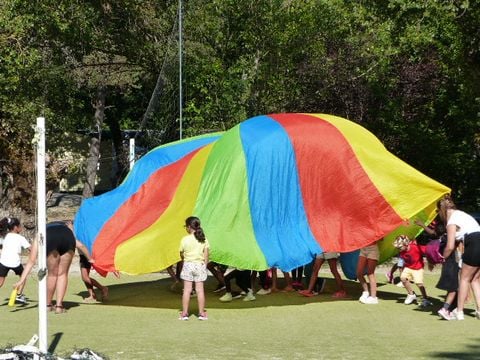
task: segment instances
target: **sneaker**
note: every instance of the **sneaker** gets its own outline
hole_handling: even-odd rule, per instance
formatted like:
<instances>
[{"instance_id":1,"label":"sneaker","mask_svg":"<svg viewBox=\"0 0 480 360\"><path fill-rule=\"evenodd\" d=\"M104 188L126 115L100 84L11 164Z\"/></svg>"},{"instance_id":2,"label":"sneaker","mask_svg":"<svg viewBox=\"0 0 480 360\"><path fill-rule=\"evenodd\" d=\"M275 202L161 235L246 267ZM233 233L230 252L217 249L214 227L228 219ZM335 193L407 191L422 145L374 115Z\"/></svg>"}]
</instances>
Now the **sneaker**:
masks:
<instances>
[{"instance_id":1,"label":"sneaker","mask_svg":"<svg viewBox=\"0 0 480 360\"><path fill-rule=\"evenodd\" d=\"M226 288L225 285L220 284L219 283L213 292L216 293L223 291Z\"/></svg>"},{"instance_id":2,"label":"sneaker","mask_svg":"<svg viewBox=\"0 0 480 360\"><path fill-rule=\"evenodd\" d=\"M389 272L388 271L385 275L387 279L387 283L388 283L392 284L394 279L392 274Z\"/></svg>"},{"instance_id":3,"label":"sneaker","mask_svg":"<svg viewBox=\"0 0 480 360\"><path fill-rule=\"evenodd\" d=\"M206 312L202 313L201 312L198 316L198 320L204 321L209 319L208 318L208 317Z\"/></svg>"},{"instance_id":4,"label":"sneaker","mask_svg":"<svg viewBox=\"0 0 480 360\"><path fill-rule=\"evenodd\" d=\"M259 295L267 295L271 293L271 289L270 288L266 289L263 288L259 290L259 292L258 290L256 294Z\"/></svg>"},{"instance_id":5,"label":"sneaker","mask_svg":"<svg viewBox=\"0 0 480 360\"><path fill-rule=\"evenodd\" d=\"M480 321L480 311L476 310L475 312L475 316L477 320L478 318Z\"/></svg>"},{"instance_id":6,"label":"sneaker","mask_svg":"<svg viewBox=\"0 0 480 360\"><path fill-rule=\"evenodd\" d=\"M378 304L378 298L376 297L368 296L365 300L364 304Z\"/></svg>"},{"instance_id":7,"label":"sneaker","mask_svg":"<svg viewBox=\"0 0 480 360\"><path fill-rule=\"evenodd\" d=\"M463 311L459 311L456 309L454 309L451 313L453 319L450 320L464 320L464 313Z\"/></svg>"},{"instance_id":8,"label":"sneaker","mask_svg":"<svg viewBox=\"0 0 480 360\"><path fill-rule=\"evenodd\" d=\"M252 301L256 300L255 296L254 296L252 291L250 290L243 299L243 301Z\"/></svg>"},{"instance_id":9,"label":"sneaker","mask_svg":"<svg viewBox=\"0 0 480 360\"><path fill-rule=\"evenodd\" d=\"M369 293L367 291L363 291L361 297L359 299L360 302L365 304L366 299L369 297Z\"/></svg>"},{"instance_id":10,"label":"sneaker","mask_svg":"<svg viewBox=\"0 0 480 360\"><path fill-rule=\"evenodd\" d=\"M28 304L26 296L23 294L18 294L16 297L16 302L23 304Z\"/></svg>"},{"instance_id":11,"label":"sneaker","mask_svg":"<svg viewBox=\"0 0 480 360\"><path fill-rule=\"evenodd\" d=\"M446 320L454 320L452 317L451 312L444 308L442 308L437 312L439 316Z\"/></svg>"},{"instance_id":12,"label":"sneaker","mask_svg":"<svg viewBox=\"0 0 480 360\"><path fill-rule=\"evenodd\" d=\"M188 314L186 314L180 313L179 317L178 319L182 321L186 321L190 319L189 318Z\"/></svg>"},{"instance_id":13,"label":"sneaker","mask_svg":"<svg viewBox=\"0 0 480 360\"><path fill-rule=\"evenodd\" d=\"M228 292L226 293L221 297L218 299L222 302L231 302L233 298L231 293Z\"/></svg>"},{"instance_id":14,"label":"sneaker","mask_svg":"<svg viewBox=\"0 0 480 360\"><path fill-rule=\"evenodd\" d=\"M414 293L410 294L408 294L404 302L404 304L408 305L412 303L412 302L416 300L416 294Z\"/></svg>"},{"instance_id":15,"label":"sneaker","mask_svg":"<svg viewBox=\"0 0 480 360\"><path fill-rule=\"evenodd\" d=\"M404 288L405 287L402 281L399 281L396 285L397 287Z\"/></svg>"},{"instance_id":16,"label":"sneaker","mask_svg":"<svg viewBox=\"0 0 480 360\"><path fill-rule=\"evenodd\" d=\"M242 297L244 295L245 295L247 294L243 291L239 293L237 292L233 292L232 295L232 299L238 299Z\"/></svg>"},{"instance_id":17,"label":"sneaker","mask_svg":"<svg viewBox=\"0 0 480 360\"><path fill-rule=\"evenodd\" d=\"M426 308L433 305L433 303L427 299L423 299L420 305L418 306L421 308Z\"/></svg>"}]
</instances>

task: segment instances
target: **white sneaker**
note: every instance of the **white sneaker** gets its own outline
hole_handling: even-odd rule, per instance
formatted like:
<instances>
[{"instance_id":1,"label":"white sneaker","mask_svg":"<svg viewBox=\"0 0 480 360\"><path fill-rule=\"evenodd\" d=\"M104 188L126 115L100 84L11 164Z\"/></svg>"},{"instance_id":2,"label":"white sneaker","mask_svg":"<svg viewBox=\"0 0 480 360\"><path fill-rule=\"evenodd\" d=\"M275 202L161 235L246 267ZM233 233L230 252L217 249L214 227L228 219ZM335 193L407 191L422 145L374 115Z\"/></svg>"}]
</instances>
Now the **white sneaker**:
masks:
<instances>
[{"instance_id":1,"label":"white sneaker","mask_svg":"<svg viewBox=\"0 0 480 360\"><path fill-rule=\"evenodd\" d=\"M480 321L480 312L478 309L477 311L476 309L475 314L476 319L479 319Z\"/></svg>"},{"instance_id":2,"label":"white sneaker","mask_svg":"<svg viewBox=\"0 0 480 360\"><path fill-rule=\"evenodd\" d=\"M378 304L378 298L376 297L368 296L365 300L364 304Z\"/></svg>"},{"instance_id":3,"label":"white sneaker","mask_svg":"<svg viewBox=\"0 0 480 360\"><path fill-rule=\"evenodd\" d=\"M263 289L258 290L256 294L259 295L267 295L271 293L271 289L270 288L266 289L262 288Z\"/></svg>"},{"instance_id":4,"label":"white sneaker","mask_svg":"<svg viewBox=\"0 0 480 360\"><path fill-rule=\"evenodd\" d=\"M416 300L416 294L414 293L412 294L408 294L404 302L404 304L408 305L412 303L412 302Z\"/></svg>"},{"instance_id":5,"label":"white sneaker","mask_svg":"<svg viewBox=\"0 0 480 360\"><path fill-rule=\"evenodd\" d=\"M251 301L256 300L255 296L254 296L252 291L250 290L243 299L243 301Z\"/></svg>"},{"instance_id":6,"label":"white sneaker","mask_svg":"<svg viewBox=\"0 0 480 360\"><path fill-rule=\"evenodd\" d=\"M198 316L198 320L204 321L208 320L208 317L206 312L202 313L204 314L199 314Z\"/></svg>"},{"instance_id":7,"label":"white sneaker","mask_svg":"<svg viewBox=\"0 0 480 360\"><path fill-rule=\"evenodd\" d=\"M367 291L363 291L361 297L359 299L360 302L365 304L366 299L369 297L369 293Z\"/></svg>"},{"instance_id":8,"label":"white sneaker","mask_svg":"<svg viewBox=\"0 0 480 360\"><path fill-rule=\"evenodd\" d=\"M178 319L182 321L188 321L189 319L189 318L188 314L183 314L181 312Z\"/></svg>"},{"instance_id":9,"label":"white sneaker","mask_svg":"<svg viewBox=\"0 0 480 360\"><path fill-rule=\"evenodd\" d=\"M23 304L28 304L26 296L24 294L20 294L16 296L16 302Z\"/></svg>"},{"instance_id":10,"label":"white sneaker","mask_svg":"<svg viewBox=\"0 0 480 360\"><path fill-rule=\"evenodd\" d=\"M454 309L451 313L451 314L453 318L452 320L464 320L464 313L463 311L459 311L456 309Z\"/></svg>"},{"instance_id":11,"label":"white sneaker","mask_svg":"<svg viewBox=\"0 0 480 360\"><path fill-rule=\"evenodd\" d=\"M452 315L451 314L447 309L443 308L442 308L437 312L439 316L446 320L454 320L456 319L452 319Z\"/></svg>"},{"instance_id":12,"label":"white sneaker","mask_svg":"<svg viewBox=\"0 0 480 360\"><path fill-rule=\"evenodd\" d=\"M222 302L231 302L233 298L231 293L228 292L226 293L221 297L218 299Z\"/></svg>"}]
</instances>

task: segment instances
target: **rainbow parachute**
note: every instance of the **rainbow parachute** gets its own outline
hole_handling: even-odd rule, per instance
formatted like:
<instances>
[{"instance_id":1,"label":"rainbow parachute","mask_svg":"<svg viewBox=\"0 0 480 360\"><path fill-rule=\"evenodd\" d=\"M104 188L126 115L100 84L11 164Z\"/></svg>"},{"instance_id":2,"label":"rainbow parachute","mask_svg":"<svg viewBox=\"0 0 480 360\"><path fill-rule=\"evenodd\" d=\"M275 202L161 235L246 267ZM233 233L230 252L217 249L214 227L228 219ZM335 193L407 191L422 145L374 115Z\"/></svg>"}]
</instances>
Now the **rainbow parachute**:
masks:
<instances>
[{"instance_id":1,"label":"rainbow parachute","mask_svg":"<svg viewBox=\"0 0 480 360\"><path fill-rule=\"evenodd\" d=\"M117 188L100 196L85 200L76 215L75 230L78 239L87 245L94 257L96 269L101 272L119 271L136 274L159 271L179 261L179 242L184 233L184 219L192 214L199 217L211 245L210 256L213 261L240 268L261 270L273 266L287 271L310 262L316 253L327 251L349 253L380 239L386 240L379 242L383 261L394 253L391 238L400 232L414 235L420 229L407 224L405 220L418 217L428 222L435 216L435 202L451 189L427 177L387 151L376 137L360 125L342 118L321 114L274 114L254 117L225 132L179 141L156 148L138 161L125 181ZM347 254L350 263L349 277L355 277L352 273L353 256Z\"/></svg>"}]
</instances>

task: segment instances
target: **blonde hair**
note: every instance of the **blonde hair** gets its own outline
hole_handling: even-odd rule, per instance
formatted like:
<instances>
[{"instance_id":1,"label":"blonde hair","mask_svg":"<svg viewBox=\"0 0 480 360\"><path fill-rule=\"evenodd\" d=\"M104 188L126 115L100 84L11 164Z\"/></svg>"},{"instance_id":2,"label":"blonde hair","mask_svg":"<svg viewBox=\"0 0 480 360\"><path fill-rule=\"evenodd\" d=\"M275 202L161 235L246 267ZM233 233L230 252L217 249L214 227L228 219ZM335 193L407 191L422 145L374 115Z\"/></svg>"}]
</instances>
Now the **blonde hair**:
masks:
<instances>
[{"instance_id":1,"label":"blonde hair","mask_svg":"<svg viewBox=\"0 0 480 360\"><path fill-rule=\"evenodd\" d=\"M411 240L407 235L400 235L394 240L393 244L395 248L400 249L401 249L408 246L410 244Z\"/></svg>"}]
</instances>

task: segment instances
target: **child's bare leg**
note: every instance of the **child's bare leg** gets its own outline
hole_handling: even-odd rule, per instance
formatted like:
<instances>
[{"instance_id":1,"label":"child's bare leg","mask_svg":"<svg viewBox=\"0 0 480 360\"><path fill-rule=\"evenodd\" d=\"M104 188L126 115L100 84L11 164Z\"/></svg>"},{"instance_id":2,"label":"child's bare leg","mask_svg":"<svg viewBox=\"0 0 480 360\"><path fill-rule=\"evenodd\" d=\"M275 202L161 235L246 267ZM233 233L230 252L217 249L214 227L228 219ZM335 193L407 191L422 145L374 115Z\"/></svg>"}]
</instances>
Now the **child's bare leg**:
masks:
<instances>
[{"instance_id":1,"label":"child's bare leg","mask_svg":"<svg viewBox=\"0 0 480 360\"><path fill-rule=\"evenodd\" d=\"M480 310L480 270L477 270L471 284L471 286L474 296L476 311L479 312Z\"/></svg>"},{"instance_id":2,"label":"child's bare leg","mask_svg":"<svg viewBox=\"0 0 480 360\"><path fill-rule=\"evenodd\" d=\"M369 284L370 292L370 296L372 297L376 297L377 295L377 288L376 277L374 273L370 274L368 274Z\"/></svg>"},{"instance_id":3,"label":"child's bare leg","mask_svg":"<svg viewBox=\"0 0 480 360\"><path fill-rule=\"evenodd\" d=\"M92 280L89 275L90 270L84 267L81 267L81 274L82 280L84 283L87 289L89 296L86 298L83 299L87 301L91 301L96 300L96 295L94 290L94 286L92 282Z\"/></svg>"},{"instance_id":4,"label":"child's bare leg","mask_svg":"<svg viewBox=\"0 0 480 360\"><path fill-rule=\"evenodd\" d=\"M207 268L212 274L216 279L219 284L223 286L225 285L224 277L222 272L221 271L217 269L217 267L216 263L212 262L210 262L207 264Z\"/></svg>"},{"instance_id":5,"label":"child's bare leg","mask_svg":"<svg viewBox=\"0 0 480 360\"><path fill-rule=\"evenodd\" d=\"M401 280L404 286L407 291L408 294L411 295L413 294L413 290L409 280L407 278L403 277L401 277Z\"/></svg>"},{"instance_id":6,"label":"child's bare leg","mask_svg":"<svg viewBox=\"0 0 480 360\"><path fill-rule=\"evenodd\" d=\"M337 264L337 259L329 259L328 262L330 270L333 275L337 286L337 290L343 292L345 292L344 285L343 287L343 282L340 275L338 271Z\"/></svg>"},{"instance_id":7,"label":"child's bare leg","mask_svg":"<svg viewBox=\"0 0 480 360\"><path fill-rule=\"evenodd\" d=\"M195 287L197 295L198 307L199 314L202 315L205 313L205 300L204 287L204 283L200 281L199 281L195 283Z\"/></svg>"},{"instance_id":8,"label":"child's bare leg","mask_svg":"<svg viewBox=\"0 0 480 360\"><path fill-rule=\"evenodd\" d=\"M377 286L375 273L375 269L378 262L377 260L371 259L367 259L367 272L369 281L370 295L372 297L376 297L377 295Z\"/></svg>"},{"instance_id":9,"label":"child's bare leg","mask_svg":"<svg viewBox=\"0 0 480 360\"><path fill-rule=\"evenodd\" d=\"M99 283L96 279L90 278L91 281L93 286L100 290L102 294L102 300L106 300L108 297L108 287L103 285Z\"/></svg>"},{"instance_id":10,"label":"child's bare leg","mask_svg":"<svg viewBox=\"0 0 480 360\"><path fill-rule=\"evenodd\" d=\"M318 274L321 267L324 261L324 259L322 258L315 258L314 263L312 269L311 276L309 281L309 285L307 289L308 292L312 292L314 288L318 278Z\"/></svg>"},{"instance_id":11,"label":"child's bare leg","mask_svg":"<svg viewBox=\"0 0 480 360\"><path fill-rule=\"evenodd\" d=\"M357 269L357 278L361 286L364 293L369 293L368 285L365 279L364 275L365 269L367 265L367 260L364 256L360 256L358 260Z\"/></svg>"},{"instance_id":12,"label":"child's bare leg","mask_svg":"<svg viewBox=\"0 0 480 360\"><path fill-rule=\"evenodd\" d=\"M295 289L293 289L291 277L289 272L283 272L284 278L286 285L283 291L292 291Z\"/></svg>"},{"instance_id":13,"label":"child's bare leg","mask_svg":"<svg viewBox=\"0 0 480 360\"><path fill-rule=\"evenodd\" d=\"M187 315L188 313L190 298L191 293L193 285L194 284L190 281L184 280L184 286L182 298L182 315Z\"/></svg>"},{"instance_id":14,"label":"child's bare leg","mask_svg":"<svg viewBox=\"0 0 480 360\"><path fill-rule=\"evenodd\" d=\"M274 267L271 268L272 280L271 291L273 292L277 292L279 291L277 285L277 269Z\"/></svg>"},{"instance_id":15,"label":"child's bare leg","mask_svg":"<svg viewBox=\"0 0 480 360\"><path fill-rule=\"evenodd\" d=\"M396 272L398 268L399 269L398 265L396 262L389 271L390 277L392 277L392 279L395 272L395 270Z\"/></svg>"},{"instance_id":16,"label":"child's bare leg","mask_svg":"<svg viewBox=\"0 0 480 360\"><path fill-rule=\"evenodd\" d=\"M420 291L422 295L423 299L427 299L427 293L423 283L418 283L420 284L416 284Z\"/></svg>"},{"instance_id":17,"label":"child's bare leg","mask_svg":"<svg viewBox=\"0 0 480 360\"><path fill-rule=\"evenodd\" d=\"M167 268L167 271L169 275L174 282L178 282L178 279L176 275L174 270L173 269L173 265L172 265Z\"/></svg>"}]
</instances>

